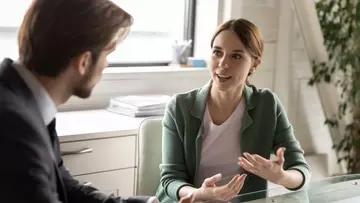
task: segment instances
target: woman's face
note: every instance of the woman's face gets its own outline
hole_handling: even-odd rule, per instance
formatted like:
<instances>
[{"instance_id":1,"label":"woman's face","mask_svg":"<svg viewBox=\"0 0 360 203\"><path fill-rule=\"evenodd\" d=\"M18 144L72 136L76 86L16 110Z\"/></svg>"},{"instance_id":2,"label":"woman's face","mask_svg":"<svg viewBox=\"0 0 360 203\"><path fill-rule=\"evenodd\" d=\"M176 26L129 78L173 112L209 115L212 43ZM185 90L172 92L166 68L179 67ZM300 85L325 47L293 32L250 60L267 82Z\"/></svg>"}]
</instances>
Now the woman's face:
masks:
<instances>
[{"instance_id":1,"label":"woman's face","mask_svg":"<svg viewBox=\"0 0 360 203\"><path fill-rule=\"evenodd\" d=\"M249 72L253 72L257 66L252 59L251 54L246 50L244 45L235 33L229 30L222 31L215 37L212 48L211 69L213 84L222 91L227 91L238 87L245 84Z\"/></svg>"}]
</instances>

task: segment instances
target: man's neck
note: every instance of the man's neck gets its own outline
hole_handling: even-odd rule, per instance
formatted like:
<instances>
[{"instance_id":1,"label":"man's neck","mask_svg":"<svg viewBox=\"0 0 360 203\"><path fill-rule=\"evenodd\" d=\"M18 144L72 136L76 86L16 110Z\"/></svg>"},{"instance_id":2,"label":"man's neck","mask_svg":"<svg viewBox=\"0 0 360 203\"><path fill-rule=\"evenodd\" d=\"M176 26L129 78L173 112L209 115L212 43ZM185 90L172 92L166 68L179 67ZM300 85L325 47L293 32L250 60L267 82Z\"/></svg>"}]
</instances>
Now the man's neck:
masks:
<instances>
[{"instance_id":1,"label":"man's neck","mask_svg":"<svg viewBox=\"0 0 360 203\"><path fill-rule=\"evenodd\" d=\"M38 74L34 74L33 72L34 75L47 92L55 104L57 106L58 106L66 102L71 96L71 92L70 92L66 82L60 80L62 79L58 78L51 78L43 76L39 76Z\"/></svg>"},{"instance_id":2,"label":"man's neck","mask_svg":"<svg viewBox=\"0 0 360 203\"><path fill-rule=\"evenodd\" d=\"M51 122L57 111L57 106L60 100L53 95L53 99L49 93L53 92L55 92L49 89L50 79L49 82L43 78L37 76L33 73L24 67L21 62L17 61L16 61L12 64L14 69L15 69L26 84L33 95L42 117L43 118L46 125ZM56 87L56 85L52 86ZM56 101L57 103L54 102Z\"/></svg>"}]
</instances>

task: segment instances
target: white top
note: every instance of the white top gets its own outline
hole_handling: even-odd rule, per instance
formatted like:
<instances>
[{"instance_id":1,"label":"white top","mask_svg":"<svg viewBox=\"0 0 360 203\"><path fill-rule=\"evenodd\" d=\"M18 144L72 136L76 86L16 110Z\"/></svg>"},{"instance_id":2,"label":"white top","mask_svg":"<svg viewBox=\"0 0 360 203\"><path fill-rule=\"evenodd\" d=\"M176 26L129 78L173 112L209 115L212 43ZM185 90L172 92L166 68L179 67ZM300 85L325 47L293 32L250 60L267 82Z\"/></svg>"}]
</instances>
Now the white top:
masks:
<instances>
[{"instance_id":1,"label":"white top","mask_svg":"<svg viewBox=\"0 0 360 203\"><path fill-rule=\"evenodd\" d=\"M205 179L221 172L223 178L220 182L216 184L217 186L227 184L234 176L240 172L240 167L238 164L238 158L240 155L240 138L242 122L242 119L245 107L244 100L242 99L238 106L227 120L222 125L215 125L212 120L207 106L204 115L204 134L203 139L201 156L198 176L195 181L195 186L200 187Z\"/></svg>"},{"instance_id":2,"label":"white top","mask_svg":"<svg viewBox=\"0 0 360 203\"><path fill-rule=\"evenodd\" d=\"M32 93L34 97L39 109L45 124L46 125L48 125L52 120L54 118L57 111L57 107L48 93L33 74L27 69L18 61L14 61L13 66L28 87Z\"/></svg>"}]
</instances>

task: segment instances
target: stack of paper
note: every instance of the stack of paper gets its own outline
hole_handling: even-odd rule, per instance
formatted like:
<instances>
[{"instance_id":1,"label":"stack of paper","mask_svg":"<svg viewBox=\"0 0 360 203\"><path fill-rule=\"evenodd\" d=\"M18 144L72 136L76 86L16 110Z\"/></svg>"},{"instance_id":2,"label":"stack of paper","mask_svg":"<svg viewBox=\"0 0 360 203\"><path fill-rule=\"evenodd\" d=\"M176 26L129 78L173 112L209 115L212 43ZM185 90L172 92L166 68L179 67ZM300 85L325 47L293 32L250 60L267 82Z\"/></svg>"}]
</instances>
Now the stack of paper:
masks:
<instances>
[{"instance_id":1,"label":"stack of paper","mask_svg":"<svg viewBox=\"0 0 360 203\"><path fill-rule=\"evenodd\" d=\"M130 95L128 96L122 96L116 97L111 99L108 109L110 111L121 114L133 117L159 116L162 116L164 113L165 107L171 96L165 95Z\"/></svg>"}]
</instances>

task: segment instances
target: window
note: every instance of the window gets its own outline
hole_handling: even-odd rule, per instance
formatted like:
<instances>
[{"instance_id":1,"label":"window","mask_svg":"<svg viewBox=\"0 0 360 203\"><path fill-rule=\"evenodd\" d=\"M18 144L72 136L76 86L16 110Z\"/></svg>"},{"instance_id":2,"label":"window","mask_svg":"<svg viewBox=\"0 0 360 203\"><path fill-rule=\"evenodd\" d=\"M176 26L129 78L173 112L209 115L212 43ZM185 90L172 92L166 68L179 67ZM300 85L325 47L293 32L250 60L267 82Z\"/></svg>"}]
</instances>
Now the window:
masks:
<instances>
[{"instance_id":1,"label":"window","mask_svg":"<svg viewBox=\"0 0 360 203\"><path fill-rule=\"evenodd\" d=\"M110 63L154 63L169 62L171 59L171 46L174 40L184 38L184 11L185 5L184 0L115 0L116 3L131 14L134 18L134 23L127 39L120 44L117 49L108 59Z\"/></svg>"},{"instance_id":2,"label":"window","mask_svg":"<svg viewBox=\"0 0 360 203\"><path fill-rule=\"evenodd\" d=\"M129 34L127 39L120 44L116 50L108 58L110 66L127 66L147 64L148 65L157 65L169 63L172 55L171 46L175 40L181 40L185 38L189 38L189 30L192 37L193 35L193 25L189 27L187 22L194 22L194 19L189 19L189 15L194 16L189 6L194 4L195 0L112 0L132 15L134 19L134 23ZM20 25L27 8L32 0L2 0L0 3L0 59L7 57L18 58L17 35L17 30Z\"/></svg>"},{"instance_id":3,"label":"window","mask_svg":"<svg viewBox=\"0 0 360 203\"><path fill-rule=\"evenodd\" d=\"M24 15L31 0L2 0L0 3L0 61L5 57L17 58L18 57L17 34L17 30L21 23Z\"/></svg>"}]
</instances>

